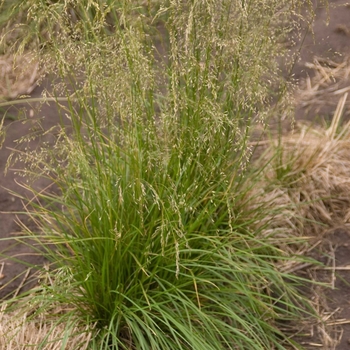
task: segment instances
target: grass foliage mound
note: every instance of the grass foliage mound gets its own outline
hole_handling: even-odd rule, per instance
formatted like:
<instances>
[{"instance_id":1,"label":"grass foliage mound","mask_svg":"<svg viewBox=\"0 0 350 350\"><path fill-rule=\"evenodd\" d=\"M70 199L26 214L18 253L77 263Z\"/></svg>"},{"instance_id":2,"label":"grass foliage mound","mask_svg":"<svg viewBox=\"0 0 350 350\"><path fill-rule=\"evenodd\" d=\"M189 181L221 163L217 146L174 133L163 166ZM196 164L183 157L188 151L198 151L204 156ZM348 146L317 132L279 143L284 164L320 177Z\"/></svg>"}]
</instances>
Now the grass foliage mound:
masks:
<instances>
[{"instance_id":1,"label":"grass foliage mound","mask_svg":"<svg viewBox=\"0 0 350 350\"><path fill-rule=\"evenodd\" d=\"M254 125L266 122L274 92L281 84L275 57L284 53L280 43L294 24L289 19L294 9L289 0L155 1L32 1L4 3L3 7L17 25L15 33L5 26L3 40L9 50L30 48L39 50L44 68L60 77L52 92L62 110L62 124L44 133L53 135L54 143L31 151L16 153L16 159L27 163L22 175L48 178L53 185L47 190L37 191L29 186L35 198L27 203L28 214L37 225L23 229L35 239L50 261L49 271L42 271L40 288L31 292L30 302L23 297L16 303L34 314L24 319L26 323L37 322L42 314L52 326L46 336L37 340L38 348L48 349L54 344L63 348L120 349L284 349L291 340L278 329L278 321L297 319L303 302L291 285L299 280L276 269L278 262L296 259L284 253L282 247L292 243L293 236L278 242L270 225L279 209L250 195L261 173L252 170L249 162L252 150L249 146L250 131ZM59 325L63 325L61 336L49 337ZM15 350L16 326L11 341ZM81 334L86 334L85 345L81 341Z\"/></svg>"}]
</instances>

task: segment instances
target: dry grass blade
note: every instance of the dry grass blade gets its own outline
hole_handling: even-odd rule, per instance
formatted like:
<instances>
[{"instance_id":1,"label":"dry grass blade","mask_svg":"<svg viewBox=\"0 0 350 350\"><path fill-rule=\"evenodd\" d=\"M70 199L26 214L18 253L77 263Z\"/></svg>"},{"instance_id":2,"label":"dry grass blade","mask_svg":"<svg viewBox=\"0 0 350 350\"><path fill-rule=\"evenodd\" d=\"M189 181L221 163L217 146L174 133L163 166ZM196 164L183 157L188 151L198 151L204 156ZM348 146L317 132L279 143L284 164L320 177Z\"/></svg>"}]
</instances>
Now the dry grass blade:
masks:
<instances>
[{"instance_id":1,"label":"dry grass blade","mask_svg":"<svg viewBox=\"0 0 350 350\"><path fill-rule=\"evenodd\" d=\"M345 105L348 95L347 91L339 101L330 126L328 130L326 131L326 135L330 138L335 139L336 137L337 129L338 129L340 125L340 121L344 110ZM341 137L341 133L340 136L338 137Z\"/></svg>"},{"instance_id":2,"label":"dry grass blade","mask_svg":"<svg viewBox=\"0 0 350 350\"><path fill-rule=\"evenodd\" d=\"M14 294L14 298L15 297L18 295L27 279L29 277L31 270L31 268L28 268L21 282L16 290Z\"/></svg>"}]
</instances>

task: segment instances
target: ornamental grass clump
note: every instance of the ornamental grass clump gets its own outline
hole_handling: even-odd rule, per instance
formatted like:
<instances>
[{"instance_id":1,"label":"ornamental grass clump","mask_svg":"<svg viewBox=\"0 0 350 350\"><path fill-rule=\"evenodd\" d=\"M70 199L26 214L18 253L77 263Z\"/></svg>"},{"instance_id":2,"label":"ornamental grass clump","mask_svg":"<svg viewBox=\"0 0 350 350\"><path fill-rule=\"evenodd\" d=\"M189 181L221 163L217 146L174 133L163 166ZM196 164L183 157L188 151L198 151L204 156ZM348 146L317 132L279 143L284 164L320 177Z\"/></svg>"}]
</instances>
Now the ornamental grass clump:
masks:
<instances>
[{"instance_id":1,"label":"ornamental grass clump","mask_svg":"<svg viewBox=\"0 0 350 350\"><path fill-rule=\"evenodd\" d=\"M27 164L21 175L48 178L53 186L42 191L25 184L34 196L26 203L27 213L35 224L24 228L52 263L42 273L39 286L24 303L34 315L25 322L34 322L43 313L54 326L65 324L62 337L38 337L37 347L48 349L54 341L62 348L78 348L74 337L85 333L89 349L281 349L293 342L278 329L278 321L296 320L304 303L290 282L299 283L297 278L277 270L276 263L293 257L286 255L281 248L289 243L288 238L277 246L273 234L263 234L277 208L270 209L265 201L261 206L257 197L249 197L257 172L251 171L249 161L252 151L249 147L250 128L258 123L266 123L272 89L279 86L278 70L273 58L282 50L275 39L283 34L278 24L289 16L289 1L204 1L158 1L154 5L149 2L45 2L34 0L25 3L28 19L37 21L29 41L40 48L44 66L62 79L52 89L62 112L62 124L44 132L56 138L54 144L15 154L15 160ZM16 330L14 326L11 340L15 345Z\"/></svg>"}]
</instances>

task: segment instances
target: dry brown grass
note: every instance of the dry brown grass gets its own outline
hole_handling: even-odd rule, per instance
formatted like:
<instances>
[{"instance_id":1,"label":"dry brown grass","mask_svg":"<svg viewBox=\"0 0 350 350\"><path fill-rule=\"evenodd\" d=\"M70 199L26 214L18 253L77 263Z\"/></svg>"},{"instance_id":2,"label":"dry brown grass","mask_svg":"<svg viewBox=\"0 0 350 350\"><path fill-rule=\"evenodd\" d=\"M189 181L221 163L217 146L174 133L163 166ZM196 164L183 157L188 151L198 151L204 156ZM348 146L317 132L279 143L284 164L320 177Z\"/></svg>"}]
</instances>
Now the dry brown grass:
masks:
<instances>
[{"instance_id":1,"label":"dry brown grass","mask_svg":"<svg viewBox=\"0 0 350 350\"><path fill-rule=\"evenodd\" d=\"M315 57L313 63L307 63L306 67L312 70L312 77L307 77L302 83L296 97L297 104L302 107L307 111L312 111L313 115L317 115L325 109L334 109L336 106L340 97L346 92L350 91L350 57L345 57L341 63L326 59ZM345 118L349 116L349 110L345 108L344 113ZM349 105L350 101L347 101L347 105Z\"/></svg>"},{"instance_id":2,"label":"dry brown grass","mask_svg":"<svg viewBox=\"0 0 350 350\"><path fill-rule=\"evenodd\" d=\"M338 87L345 82L338 81L337 86L328 86L325 92L322 87L322 83L315 85L314 89L306 88L304 97L313 103L318 101L320 93L331 94L338 96L338 104L329 127L310 125L306 123L298 123L293 132L261 143L260 147L264 149L266 153L257 161L264 165L269 159L273 159L264 170L260 186L254 186L254 195L258 190L264 204L285 207L284 212L275 217L272 226L266 231L266 235L270 234L272 230L279 230L280 247L288 254L296 254L310 255L316 248L324 252L329 258L326 264L324 278L322 282L334 289L334 283L337 269L334 248L330 243L326 248L324 243L328 233L337 227L345 227L349 225L350 217L350 121L344 124L342 120L349 103L347 89ZM333 310L329 308L325 294L325 287L314 285L309 292L311 304L319 317L319 321L315 324L306 319L304 325L298 325L299 331L313 341L305 341L303 345L308 349L324 348L329 349L335 349L342 337L342 330L341 325L350 321L338 317L340 309ZM279 268L287 272L298 272L302 270L307 273L310 281L320 281L314 265L288 261L288 263L281 262ZM304 241L292 246L282 244L291 237L309 238ZM340 70L349 68L342 65L337 72L340 80ZM320 79L321 71L315 75ZM348 79L348 75L344 75L343 79ZM319 103L325 102L322 97Z\"/></svg>"},{"instance_id":3,"label":"dry brown grass","mask_svg":"<svg viewBox=\"0 0 350 350\"><path fill-rule=\"evenodd\" d=\"M62 337L65 325L61 324L57 325L55 322L50 320L50 316L44 317L43 316L33 317L30 313L19 310L15 312L5 312L6 304L3 304L0 313L0 348L6 350L22 350L30 348L38 348L39 344L44 344L41 348L46 350L69 349L87 349L92 335L91 331L82 327L77 326L73 329L70 329L71 334L76 334L67 339ZM55 309L52 312L56 314L65 310ZM26 302L30 304L30 297Z\"/></svg>"},{"instance_id":4,"label":"dry brown grass","mask_svg":"<svg viewBox=\"0 0 350 350\"><path fill-rule=\"evenodd\" d=\"M39 65L38 61L33 54L28 52L21 55L4 55L0 56L0 100L14 99L15 98L22 95L27 95L31 93L35 87L40 74Z\"/></svg>"},{"instance_id":5,"label":"dry brown grass","mask_svg":"<svg viewBox=\"0 0 350 350\"><path fill-rule=\"evenodd\" d=\"M315 228L312 222L318 227L320 223L330 227L339 226L350 221L350 180L348 175L350 167L350 122L341 126L341 118L347 102L347 92L340 99L331 124L328 128L317 126L310 127L307 123L298 123L293 133L261 143L264 148L268 144L263 156L257 161L263 164L272 159L264 171L263 183L260 190L268 203L273 197L278 205L294 204L290 207L292 216L298 217L309 220L310 225L309 232ZM283 222L276 222L276 227L284 227ZM298 225L290 223L295 229L300 230Z\"/></svg>"},{"instance_id":6,"label":"dry brown grass","mask_svg":"<svg viewBox=\"0 0 350 350\"><path fill-rule=\"evenodd\" d=\"M319 258L321 253L328 257L324 267L317 268L307 264L289 262L288 264L281 262L279 268L285 271L300 273L311 281L322 282L334 290L338 271L348 267L338 266L335 253L336 246L328 239L336 227L349 227L350 215L350 125L349 118L350 112L348 94L350 90L350 57L346 57L341 63L315 58L314 62L306 65L315 73L302 82L296 96L296 105L303 107L313 116L319 114L324 115L335 109L329 128L300 121L291 133L263 142L259 147L267 152L260 160L262 164L272 157L272 161L265 170L260 190L264 202L269 203L272 197L275 205L285 206L286 210L275 219L274 228L280 231L281 240L292 236L309 237L304 243L293 246L280 246L291 254L298 253ZM327 286L311 285L308 293L312 307L319 316L319 321L315 323L305 318L304 324L298 324L298 332L304 336L297 338L306 349L326 349L335 350L340 343L343 336L342 325L349 324L350 320L340 317L341 307L331 308L326 293ZM316 249L319 253L313 253Z\"/></svg>"}]
</instances>

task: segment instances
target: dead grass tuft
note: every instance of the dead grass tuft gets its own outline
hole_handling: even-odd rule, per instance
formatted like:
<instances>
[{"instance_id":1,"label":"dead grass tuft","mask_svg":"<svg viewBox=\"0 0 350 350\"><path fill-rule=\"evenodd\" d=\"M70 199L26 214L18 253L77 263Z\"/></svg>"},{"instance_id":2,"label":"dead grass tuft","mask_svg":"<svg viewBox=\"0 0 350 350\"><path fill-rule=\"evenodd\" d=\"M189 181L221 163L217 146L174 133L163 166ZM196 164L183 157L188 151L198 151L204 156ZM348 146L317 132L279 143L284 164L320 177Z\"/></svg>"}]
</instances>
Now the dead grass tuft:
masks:
<instances>
[{"instance_id":1,"label":"dead grass tuft","mask_svg":"<svg viewBox=\"0 0 350 350\"><path fill-rule=\"evenodd\" d=\"M348 93L345 92L338 102L330 127L312 126L299 122L292 133L263 142L260 147L266 150L259 160L261 166L272 159L264 169L260 186L254 186L253 195L259 195L265 205L285 207L284 212L276 216L266 232L267 236L274 230L279 232L276 237L280 240L279 246L288 254L295 254L309 255L315 251L323 251L325 256L330 257L323 268L317 268L312 264L289 261L279 263L279 269L291 273L307 272L309 281L320 281L317 270L324 269L325 277L321 282L334 290L337 270L348 268L336 266L333 246L324 247L324 238L337 227L344 227L349 225L350 217L350 121L342 124L342 117L345 113L348 102ZM340 309L330 310L325 295L325 286L314 285L309 292L311 305L319 316L319 322L313 323L306 319L304 325L299 325L299 332L303 334L301 342L307 349L326 348L335 350L342 337L342 330L341 325L349 322L349 320L339 318ZM309 237L304 244L298 242L294 245L283 244L291 237L302 238ZM333 91L336 95L340 90L333 87ZM307 92L312 96L310 88ZM322 254L318 252L317 259ZM315 86L314 94L318 91ZM321 89L322 83L317 88Z\"/></svg>"},{"instance_id":2,"label":"dead grass tuft","mask_svg":"<svg viewBox=\"0 0 350 350\"><path fill-rule=\"evenodd\" d=\"M293 133L271 140L266 152L260 160L264 163L269 159L273 159L265 169L264 173L265 189L263 194L267 202L274 198L275 204L286 205L291 204L289 216L299 217L308 220L311 232L315 227L312 222L319 228L320 223L330 227L342 225L350 221L350 181L349 177L350 165L350 122L341 126L341 118L347 102L347 94L346 92L339 102L331 124L328 128L316 126L311 127L307 124L299 123ZM300 226L291 222L290 226L297 230L294 235L300 230ZM275 227L284 227L283 222L277 222ZM271 184L275 184L275 188L271 189ZM286 218L280 218L285 222Z\"/></svg>"},{"instance_id":3,"label":"dead grass tuft","mask_svg":"<svg viewBox=\"0 0 350 350\"><path fill-rule=\"evenodd\" d=\"M21 350L31 348L37 348L40 343L40 348L47 350L70 349L79 349L83 350L88 348L92 334L91 330L78 326L70 329L71 337L67 338L62 336L65 332L65 325L50 320L50 315L46 314L40 316L34 317L28 312L23 312L19 309L15 312L7 312L6 309L7 304L3 304L0 313L0 348L6 350ZM51 310L56 316L65 310ZM29 298L26 303L30 303Z\"/></svg>"}]
</instances>

